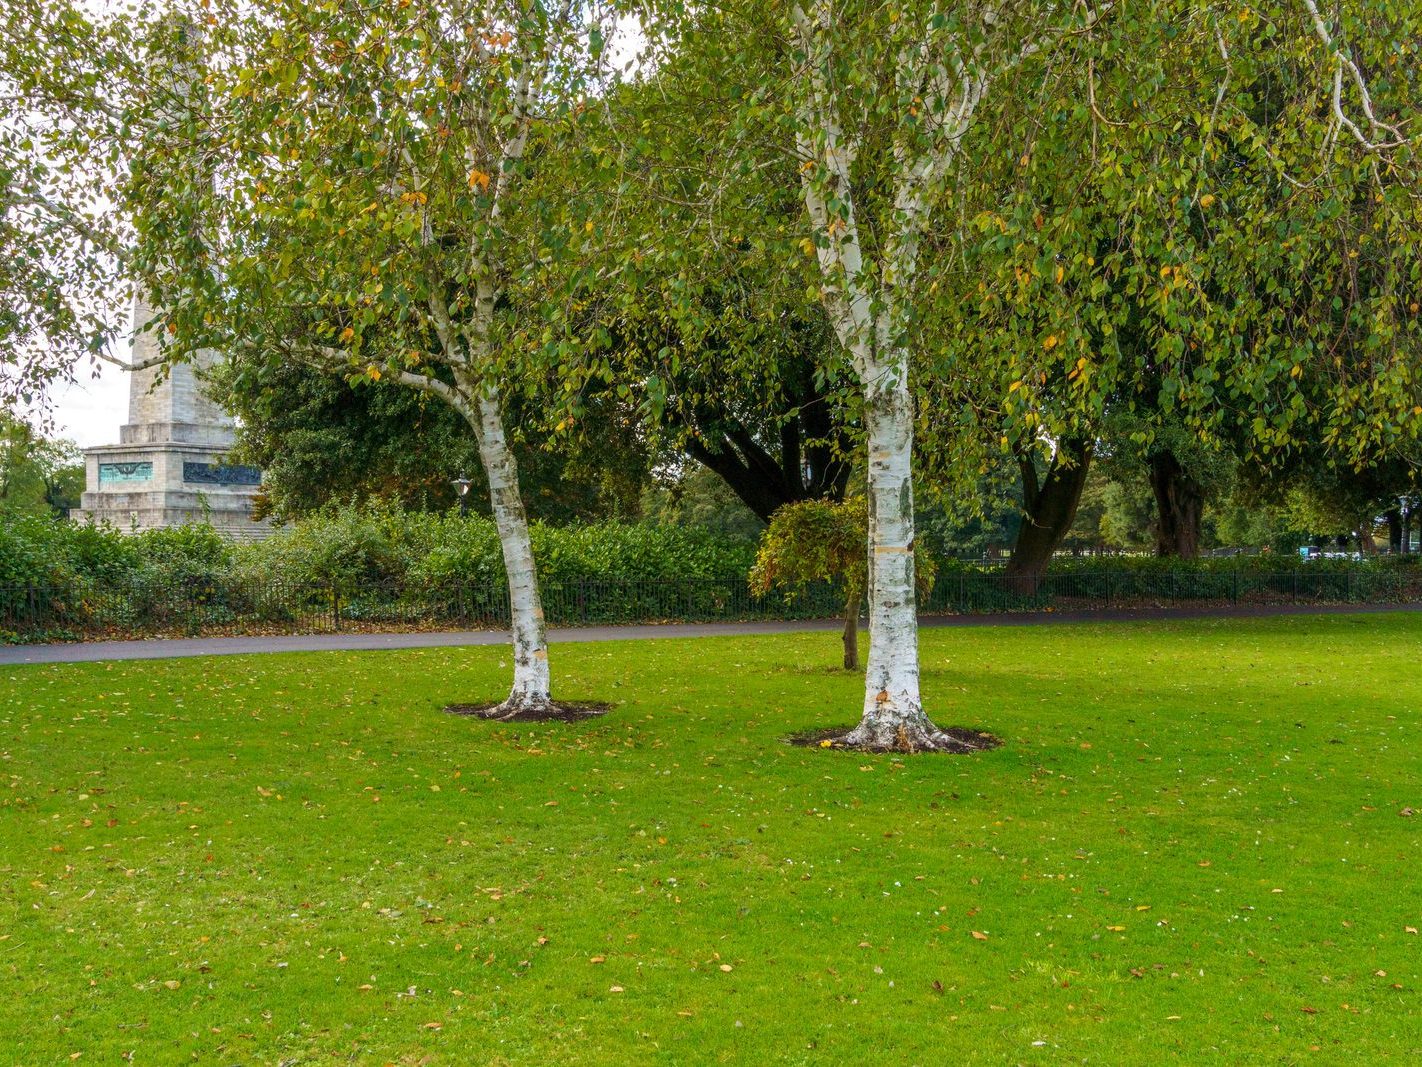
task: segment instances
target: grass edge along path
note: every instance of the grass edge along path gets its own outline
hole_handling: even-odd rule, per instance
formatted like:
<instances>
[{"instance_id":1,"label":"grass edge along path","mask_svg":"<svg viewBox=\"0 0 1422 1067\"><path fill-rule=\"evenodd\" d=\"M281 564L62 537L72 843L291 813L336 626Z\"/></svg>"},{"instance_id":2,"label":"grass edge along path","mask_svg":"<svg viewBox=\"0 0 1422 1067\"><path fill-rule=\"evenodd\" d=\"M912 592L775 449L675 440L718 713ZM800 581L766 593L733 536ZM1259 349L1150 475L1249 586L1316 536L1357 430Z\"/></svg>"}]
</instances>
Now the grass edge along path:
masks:
<instances>
[{"instance_id":1,"label":"grass edge along path","mask_svg":"<svg viewBox=\"0 0 1422 1067\"><path fill-rule=\"evenodd\" d=\"M1414 889L1422 810L1422 619L1382 614L924 631L925 694L939 723L992 730L1005 746L968 757L893 758L788 747L781 737L850 720L861 681L834 668L837 642L825 633L567 646L554 666L566 698L610 700L615 710L588 723L507 726L444 715L446 702L496 698L507 671L500 647L0 667L0 1060L22 1063L103 1062L423 1062L896 1062L1415 1061L1422 1053L1421 897Z\"/></svg>"},{"instance_id":2,"label":"grass edge along path","mask_svg":"<svg viewBox=\"0 0 1422 1067\"><path fill-rule=\"evenodd\" d=\"M508 631L494 630L451 631L360 632L175 638L157 637L135 639L0 645L0 666L31 663L55 663L274 653L508 645ZM1237 619L1287 616L1422 613L1422 604L1379 604L1375 605L1258 605L1035 612L920 616L919 628L1022 626L1199 619ZM678 639L840 631L844 625L841 619L687 623L660 623L550 628L549 644L660 639Z\"/></svg>"}]
</instances>

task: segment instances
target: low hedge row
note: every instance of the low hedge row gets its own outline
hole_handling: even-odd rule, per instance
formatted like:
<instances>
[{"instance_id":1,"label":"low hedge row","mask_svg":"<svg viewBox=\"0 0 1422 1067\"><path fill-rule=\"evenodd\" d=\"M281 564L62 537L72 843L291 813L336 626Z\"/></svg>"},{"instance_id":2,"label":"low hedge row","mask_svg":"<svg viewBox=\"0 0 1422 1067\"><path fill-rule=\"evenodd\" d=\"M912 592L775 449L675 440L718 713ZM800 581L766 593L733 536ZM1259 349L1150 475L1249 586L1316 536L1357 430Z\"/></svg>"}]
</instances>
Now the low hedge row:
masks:
<instances>
[{"instance_id":1,"label":"low hedge row","mask_svg":"<svg viewBox=\"0 0 1422 1067\"><path fill-rule=\"evenodd\" d=\"M343 508L280 530L261 542L234 545L203 524L127 535L112 527L27 518L0 529L0 586L36 585L80 594L223 579L245 584L332 583L346 587L393 582L432 586L460 582L485 583L503 580L503 561L496 529L491 520L457 515ZM532 537L542 579L551 582L594 580L686 581L747 574L754 559L755 544L684 527L610 522L561 528L534 523Z\"/></svg>"},{"instance_id":2,"label":"low hedge row","mask_svg":"<svg viewBox=\"0 0 1422 1067\"><path fill-rule=\"evenodd\" d=\"M500 622L506 610L501 550L492 521L453 515L344 508L279 531L263 542L234 545L205 525L127 535L114 529L28 518L0 528L0 630L16 635L193 630L223 626L320 626L356 623ZM1139 557L1058 558L1042 578L1019 578L980 563L940 560L937 582L921 606L929 612L991 612L1053 607L1066 609L1211 601L1243 604L1287 601L1376 602L1422 599L1422 570L1411 560L1392 558L1311 560L1268 554L1184 561ZM838 596L827 586L801 596L749 597L745 580L756 554L754 544L693 529L649 524L606 523L567 527L533 526L533 540L550 621L568 623L834 615Z\"/></svg>"}]
</instances>

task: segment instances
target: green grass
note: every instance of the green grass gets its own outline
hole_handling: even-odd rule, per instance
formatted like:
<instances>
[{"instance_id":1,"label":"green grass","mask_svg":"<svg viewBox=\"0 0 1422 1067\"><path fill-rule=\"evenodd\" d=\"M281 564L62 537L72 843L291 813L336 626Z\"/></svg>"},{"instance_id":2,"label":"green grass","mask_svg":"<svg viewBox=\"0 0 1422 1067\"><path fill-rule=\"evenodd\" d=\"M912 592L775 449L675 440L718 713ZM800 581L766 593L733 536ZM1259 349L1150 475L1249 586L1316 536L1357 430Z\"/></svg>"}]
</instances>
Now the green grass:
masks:
<instances>
[{"instance_id":1,"label":"green grass","mask_svg":"<svg viewBox=\"0 0 1422 1067\"><path fill-rule=\"evenodd\" d=\"M1422 1051L1418 869L1422 811L1422 618L1403 615L925 631L925 694L939 723L992 729L1006 746L974 757L870 757L785 747L786 732L852 721L861 683L834 669L835 634L556 647L557 690L568 697L613 700L615 712L592 723L516 727L444 716L444 702L500 697L508 655L497 649L316 654L0 669L0 1064L109 1063L200 1063L1053 1062L1416 1062Z\"/></svg>"}]
</instances>

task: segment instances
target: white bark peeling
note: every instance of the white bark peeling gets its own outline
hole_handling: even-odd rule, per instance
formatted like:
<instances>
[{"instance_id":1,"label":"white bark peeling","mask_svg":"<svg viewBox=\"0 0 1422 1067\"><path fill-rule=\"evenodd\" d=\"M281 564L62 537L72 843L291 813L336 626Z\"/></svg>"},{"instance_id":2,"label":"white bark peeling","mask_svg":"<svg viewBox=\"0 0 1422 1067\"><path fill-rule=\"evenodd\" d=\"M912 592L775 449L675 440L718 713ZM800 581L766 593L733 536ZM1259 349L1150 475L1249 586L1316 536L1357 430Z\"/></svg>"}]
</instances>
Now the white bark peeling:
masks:
<instances>
[{"instance_id":1,"label":"white bark peeling","mask_svg":"<svg viewBox=\"0 0 1422 1067\"><path fill-rule=\"evenodd\" d=\"M492 509L500 539L509 588L514 666L513 690L499 710L509 714L551 707L550 677L545 623L527 520L520 493L516 461L506 441L497 391L488 387L479 394L476 430L481 458L488 480Z\"/></svg>"}]
</instances>

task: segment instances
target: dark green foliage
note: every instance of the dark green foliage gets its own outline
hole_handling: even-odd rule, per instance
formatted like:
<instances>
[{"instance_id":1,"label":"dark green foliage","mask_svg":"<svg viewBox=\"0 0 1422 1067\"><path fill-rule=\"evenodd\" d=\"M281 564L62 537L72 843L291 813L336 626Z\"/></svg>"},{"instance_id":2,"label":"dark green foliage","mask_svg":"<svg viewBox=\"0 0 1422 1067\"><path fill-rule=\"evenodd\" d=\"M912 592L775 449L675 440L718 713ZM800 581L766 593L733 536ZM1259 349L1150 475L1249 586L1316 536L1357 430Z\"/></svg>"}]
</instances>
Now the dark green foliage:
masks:
<instances>
[{"instance_id":1,"label":"dark green foliage","mask_svg":"<svg viewBox=\"0 0 1422 1067\"><path fill-rule=\"evenodd\" d=\"M322 374L295 363L268 367L240 355L235 369L218 380L222 399L240 418L239 447L243 456L263 469L263 508L283 521L310 515L338 501L378 501L414 509L451 508L458 503L452 480L465 476L474 483L469 496L470 508L484 515L490 511L486 483L473 434L463 417L446 404L398 385L367 382L354 389L336 375ZM506 424L534 440L513 439L523 496L530 518L553 522L589 521L604 517L635 517L649 475L645 449L628 418L620 416L612 400L602 397L591 406L586 426L576 437L564 436L548 445L537 405L516 394L507 400Z\"/></svg>"}]
</instances>

